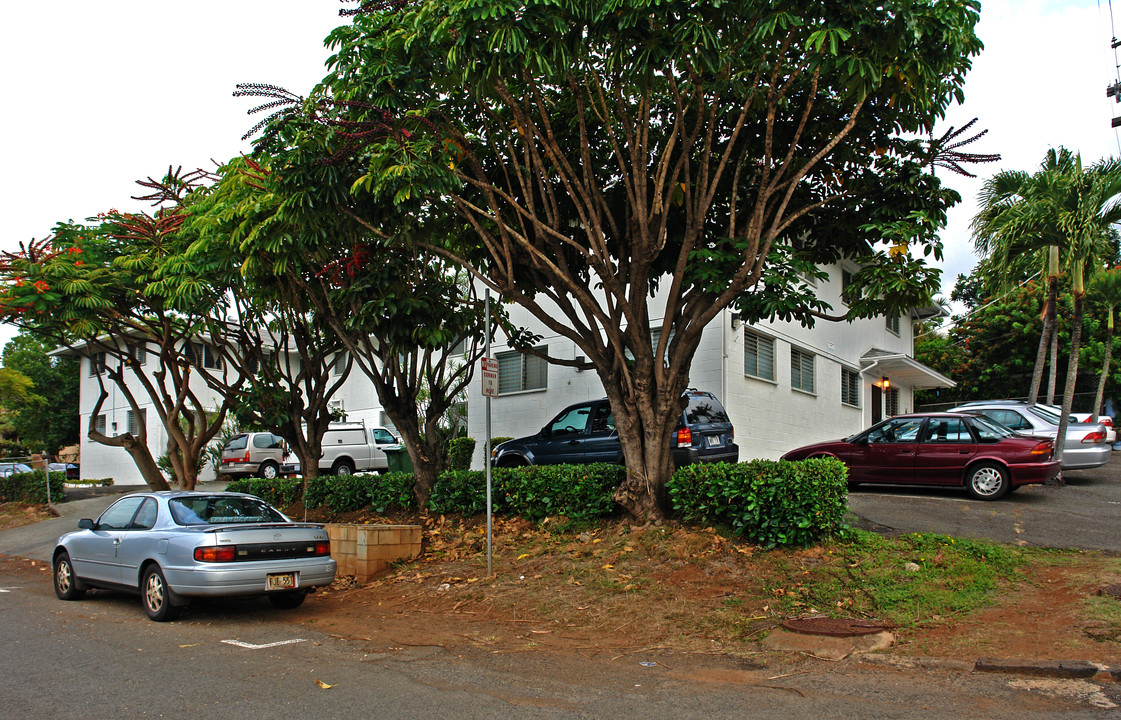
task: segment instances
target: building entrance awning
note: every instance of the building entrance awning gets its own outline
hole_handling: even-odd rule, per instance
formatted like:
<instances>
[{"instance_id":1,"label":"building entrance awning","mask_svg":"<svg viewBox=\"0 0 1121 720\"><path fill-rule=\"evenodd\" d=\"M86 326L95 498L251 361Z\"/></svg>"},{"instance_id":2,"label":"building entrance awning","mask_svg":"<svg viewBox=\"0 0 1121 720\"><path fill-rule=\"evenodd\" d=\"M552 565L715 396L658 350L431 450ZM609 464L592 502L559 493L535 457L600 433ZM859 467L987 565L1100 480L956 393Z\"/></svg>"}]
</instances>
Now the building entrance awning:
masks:
<instances>
[{"instance_id":1,"label":"building entrance awning","mask_svg":"<svg viewBox=\"0 0 1121 720\"><path fill-rule=\"evenodd\" d=\"M886 377L894 384L906 385L914 389L953 388L956 383L911 357L904 354L890 354L874 350L861 357L862 373L875 379Z\"/></svg>"}]
</instances>

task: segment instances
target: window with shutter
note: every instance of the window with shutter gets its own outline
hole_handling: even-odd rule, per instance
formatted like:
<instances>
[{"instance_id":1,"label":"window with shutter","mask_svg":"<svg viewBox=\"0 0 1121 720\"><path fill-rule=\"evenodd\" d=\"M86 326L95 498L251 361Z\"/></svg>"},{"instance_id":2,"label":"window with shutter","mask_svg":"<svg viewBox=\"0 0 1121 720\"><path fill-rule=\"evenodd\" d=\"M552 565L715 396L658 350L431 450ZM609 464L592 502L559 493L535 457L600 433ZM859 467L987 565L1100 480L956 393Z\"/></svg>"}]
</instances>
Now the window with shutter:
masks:
<instances>
[{"instance_id":1,"label":"window with shutter","mask_svg":"<svg viewBox=\"0 0 1121 720\"><path fill-rule=\"evenodd\" d=\"M745 328L744 333L744 371L746 375L771 381L775 380L774 365L774 339Z\"/></svg>"}]
</instances>

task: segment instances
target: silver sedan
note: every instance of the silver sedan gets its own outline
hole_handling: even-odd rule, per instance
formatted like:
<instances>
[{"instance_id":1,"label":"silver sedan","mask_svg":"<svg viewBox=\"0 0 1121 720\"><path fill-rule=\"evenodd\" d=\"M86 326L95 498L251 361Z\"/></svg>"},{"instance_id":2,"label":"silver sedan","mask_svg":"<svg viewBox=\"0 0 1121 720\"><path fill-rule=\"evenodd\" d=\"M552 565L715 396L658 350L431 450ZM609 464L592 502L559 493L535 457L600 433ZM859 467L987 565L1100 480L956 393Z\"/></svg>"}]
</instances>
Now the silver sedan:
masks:
<instances>
[{"instance_id":1,"label":"silver sedan","mask_svg":"<svg viewBox=\"0 0 1121 720\"><path fill-rule=\"evenodd\" d=\"M61 536L52 555L55 592L61 600L77 600L91 587L138 592L148 617L156 621L171 620L192 598L267 596L277 608L299 607L310 588L331 584L336 574L336 563L331 557L328 535L321 525L294 522L258 497L239 493L166 491L126 494L96 518L79 520L78 530Z\"/></svg>"},{"instance_id":2,"label":"silver sedan","mask_svg":"<svg viewBox=\"0 0 1121 720\"><path fill-rule=\"evenodd\" d=\"M1038 404L1030 405L1024 401L975 401L953 408L950 412L970 413L983 415L1021 434L1036 437L1048 437L1053 439L1057 437L1060 413L1055 412L1048 406ZM1080 423L1074 420L1069 422L1063 447L1061 466L1063 470L1088 469L1099 467L1110 461L1113 447L1107 440L1106 428L1101 424Z\"/></svg>"}]
</instances>

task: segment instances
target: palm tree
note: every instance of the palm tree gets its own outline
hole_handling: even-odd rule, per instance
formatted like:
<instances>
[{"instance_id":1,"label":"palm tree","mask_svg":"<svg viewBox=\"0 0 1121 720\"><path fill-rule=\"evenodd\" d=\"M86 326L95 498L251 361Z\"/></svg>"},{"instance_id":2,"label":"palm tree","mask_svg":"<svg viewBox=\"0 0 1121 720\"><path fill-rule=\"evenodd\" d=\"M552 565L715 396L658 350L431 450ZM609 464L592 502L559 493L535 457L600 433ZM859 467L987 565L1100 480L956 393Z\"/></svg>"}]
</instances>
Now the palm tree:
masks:
<instances>
[{"instance_id":1,"label":"palm tree","mask_svg":"<svg viewBox=\"0 0 1121 720\"><path fill-rule=\"evenodd\" d=\"M1073 170L1077 158L1065 148L1048 150L1039 172L1032 174L1021 171L1005 171L998 173L986 181L978 197L980 210L971 223L975 247L994 269L995 287L1006 290L1020 279L1007 271L1023 266L1025 255L1034 256L1044 268L1047 289L1043 315L1043 326L1027 401L1033 403L1037 401L1049 343L1056 338L1058 283L1061 270L1060 251L1063 241L1060 230L1039 213L1040 208L1052 206L1056 195L1060 193L1062 178ZM1053 345L1048 400L1053 403L1057 349Z\"/></svg>"},{"instance_id":2,"label":"palm tree","mask_svg":"<svg viewBox=\"0 0 1121 720\"><path fill-rule=\"evenodd\" d=\"M1105 348L1104 358L1091 419L1092 422L1097 422L1099 409L1103 403L1105 387L1108 377L1111 355L1114 326L1114 310L1121 302L1121 268L1113 268L1094 277L1090 283L1090 291L1092 295L1107 305L1107 314Z\"/></svg>"},{"instance_id":3,"label":"palm tree","mask_svg":"<svg viewBox=\"0 0 1121 720\"><path fill-rule=\"evenodd\" d=\"M1102 259L1110 255L1116 232L1113 225L1121 220L1121 164L1114 160L1103 160L1084 170L1079 155L1061 148L1048 151L1040 170L1030 176L1024 173L999 173L986 183L979 198L982 209L972 223L975 247L993 258L995 268L1014 266L1015 258L1024 253L1048 253L1048 302L1045 315L1053 317L1057 304L1058 269L1070 273L1074 311L1072 321L1071 353L1064 391L1058 438L1064 437L1074 392L1086 291L1085 278L1097 269ZM1045 318L1029 400L1037 400L1045 345L1054 331L1054 321ZM1061 459L1062 442L1056 445L1056 456Z\"/></svg>"}]
</instances>

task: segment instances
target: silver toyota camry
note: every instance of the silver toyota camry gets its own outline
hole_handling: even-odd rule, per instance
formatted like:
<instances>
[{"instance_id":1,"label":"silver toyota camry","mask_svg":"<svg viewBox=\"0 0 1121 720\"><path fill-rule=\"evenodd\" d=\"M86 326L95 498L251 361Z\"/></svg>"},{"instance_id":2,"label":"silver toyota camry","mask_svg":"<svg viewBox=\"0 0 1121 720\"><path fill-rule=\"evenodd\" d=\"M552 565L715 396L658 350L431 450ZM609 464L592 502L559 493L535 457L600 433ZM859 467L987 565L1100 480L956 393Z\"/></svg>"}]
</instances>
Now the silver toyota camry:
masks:
<instances>
[{"instance_id":1,"label":"silver toyota camry","mask_svg":"<svg viewBox=\"0 0 1121 720\"><path fill-rule=\"evenodd\" d=\"M254 496L234 492L138 492L121 497L96 519L80 519L77 530L61 536L53 553L54 590L61 600L78 600L89 587L138 592L148 617L156 621L171 620L192 598L267 596L276 608L289 609L299 606L310 588L331 584L336 574L336 562L331 558L328 534L319 524L293 522L274 507Z\"/></svg>"}]
</instances>

